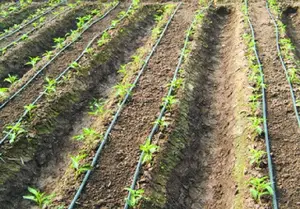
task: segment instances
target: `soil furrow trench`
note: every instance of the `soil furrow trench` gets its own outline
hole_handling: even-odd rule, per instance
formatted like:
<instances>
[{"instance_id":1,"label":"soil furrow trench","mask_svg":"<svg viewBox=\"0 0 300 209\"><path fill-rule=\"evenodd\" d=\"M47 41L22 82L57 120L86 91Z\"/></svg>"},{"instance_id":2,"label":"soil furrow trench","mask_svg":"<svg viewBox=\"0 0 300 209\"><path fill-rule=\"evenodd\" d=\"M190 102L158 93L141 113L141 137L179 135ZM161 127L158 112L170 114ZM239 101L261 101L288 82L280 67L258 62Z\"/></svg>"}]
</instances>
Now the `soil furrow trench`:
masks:
<instances>
[{"instance_id":1,"label":"soil furrow trench","mask_svg":"<svg viewBox=\"0 0 300 209\"><path fill-rule=\"evenodd\" d=\"M178 140L186 144L178 155L179 162L176 162L176 157L169 159L165 159L164 166L172 165L175 161L176 165L172 171L166 185L167 193L167 199L164 208L175 209L196 209L200 208L207 209L215 208L220 209L235 207L236 189L235 168L236 164L235 157L239 149L244 149L242 144L245 140L247 119L239 114L244 107L245 97L244 85L247 85L247 77L244 70L246 61L241 50L243 46L241 39L243 26L241 14L228 7L220 7L211 13L208 19L203 24L203 28L198 37L196 37L194 49L191 55L190 61L186 67L187 75L184 94L182 100L182 105L186 107L186 112L175 125L176 129L181 129L178 133L171 136L172 146L183 146L178 144ZM159 182L159 173L154 181Z\"/></svg>"},{"instance_id":2,"label":"soil furrow trench","mask_svg":"<svg viewBox=\"0 0 300 209\"><path fill-rule=\"evenodd\" d=\"M276 178L279 208L284 209L294 209L299 208L300 196L299 184L300 180L300 132L292 104L292 100L289 87L282 67L279 59L277 55L276 46L275 29L273 23L270 18L265 7L265 1L256 1L258 2L249 1L250 11L250 15L255 29L259 52L262 63L265 76L267 101L268 117L269 136L271 144L271 148Z\"/></svg>"},{"instance_id":3,"label":"soil furrow trench","mask_svg":"<svg viewBox=\"0 0 300 209\"><path fill-rule=\"evenodd\" d=\"M134 172L139 156L139 145L144 143L160 110L160 106L162 99L167 93L167 83L171 80L183 42L186 29L191 21L191 16L184 15L193 12L193 9L184 5L179 9L166 32L166 33L151 59L146 70L140 79L133 93L131 100L123 110L115 126L111 132L109 141L102 153L99 162L99 166L94 170L82 195L78 202L78 208L102 208L120 208L124 206L124 202L127 192L124 188L130 186Z\"/></svg>"}]
</instances>

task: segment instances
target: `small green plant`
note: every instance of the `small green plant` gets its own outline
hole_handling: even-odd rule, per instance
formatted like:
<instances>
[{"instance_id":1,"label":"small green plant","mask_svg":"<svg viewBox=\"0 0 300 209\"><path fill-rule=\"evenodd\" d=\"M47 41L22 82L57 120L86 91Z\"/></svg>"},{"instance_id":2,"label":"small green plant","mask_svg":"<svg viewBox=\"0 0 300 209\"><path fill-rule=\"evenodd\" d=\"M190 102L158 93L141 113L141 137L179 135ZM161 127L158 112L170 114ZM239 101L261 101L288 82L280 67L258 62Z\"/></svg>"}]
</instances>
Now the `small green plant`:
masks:
<instances>
[{"instance_id":1,"label":"small green plant","mask_svg":"<svg viewBox=\"0 0 300 209\"><path fill-rule=\"evenodd\" d=\"M254 200L257 201L261 202L261 197L264 196L273 195L273 190L270 182L268 182L268 176L260 178L256 177L252 177L249 182L250 187L251 185L250 192L250 193Z\"/></svg>"},{"instance_id":2,"label":"small green plant","mask_svg":"<svg viewBox=\"0 0 300 209\"><path fill-rule=\"evenodd\" d=\"M18 137L22 134L26 132L26 130L25 130L20 122L17 123L13 125L9 125L7 126L5 131L3 132L6 134L8 134L9 143L14 143L17 138Z\"/></svg>"},{"instance_id":3,"label":"small green plant","mask_svg":"<svg viewBox=\"0 0 300 209\"><path fill-rule=\"evenodd\" d=\"M23 41L27 39L28 39L28 35L27 34L23 34L21 37L21 41L22 39Z\"/></svg>"},{"instance_id":4,"label":"small green plant","mask_svg":"<svg viewBox=\"0 0 300 209\"><path fill-rule=\"evenodd\" d=\"M32 116L32 110L36 108L37 106L38 105L30 104L25 106L24 105L24 109L28 112L29 116L30 119Z\"/></svg>"},{"instance_id":5,"label":"small green plant","mask_svg":"<svg viewBox=\"0 0 300 209\"><path fill-rule=\"evenodd\" d=\"M121 99L123 99L125 96L129 91L132 86L133 88L133 84L128 84L130 83L124 84L118 83L120 84L118 84L115 86L114 87L116 90L116 96L117 96Z\"/></svg>"},{"instance_id":6,"label":"small green plant","mask_svg":"<svg viewBox=\"0 0 300 209\"><path fill-rule=\"evenodd\" d=\"M92 137L101 138L102 136L101 134L97 133L94 129L90 128L84 128L82 132L82 134L74 136L73 139L80 141L84 140L85 139L90 136Z\"/></svg>"},{"instance_id":7,"label":"small green plant","mask_svg":"<svg viewBox=\"0 0 300 209\"><path fill-rule=\"evenodd\" d=\"M8 88L0 88L0 98L3 98L7 96Z\"/></svg>"},{"instance_id":8,"label":"small green plant","mask_svg":"<svg viewBox=\"0 0 300 209\"><path fill-rule=\"evenodd\" d=\"M183 83L183 79L182 78L179 78L172 80L173 81L169 84L168 85L169 87L172 86L174 90L179 89L182 85Z\"/></svg>"},{"instance_id":9,"label":"small green plant","mask_svg":"<svg viewBox=\"0 0 300 209\"><path fill-rule=\"evenodd\" d=\"M55 79L51 79L47 77L45 78L47 79L45 79L47 83L48 84L44 85L44 89L46 90L46 94L49 95L50 95L56 92L56 88L57 82Z\"/></svg>"},{"instance_id":10,"label":"small green plant","mask_svg":"<svg viewBox=\"0 0 300 209\"><path fill-rule=\"evenodd\" d=\"M97 100L95 99L90 105L89 107L91 111L87 113L89 113L91 115L103 115L105 113L104 102L101 100Z\"/></svg>"},{"instance_id":11,"label":"small green plant","mask_svg":"<svg viewBox=\"0 0 300 209\"><path fill-rule=\"evenodd\" d=\"M85 158L86 158L87 155L85 154L80 154L76 156L71 156L71 162L72 162L71 166L75 171L75 178L77 179L80 175L81 174L87 171L92 169L92 166L88 164L81 164L81 161Z\"/></svg>"},{"instance_id":12,"label":"small green plant","mask_svg":"<svg viewBox=\"0 0 300 209\"><path fill-rule=\"evenodd\" d=\"M19 76L13 75L12 75L8 74L8 77L3 80L11 84L14 84L16 81L17 83L18 77Z\"/></svg>"},{"instance_id":13,"label":"small green plant","mask_svg":"<svg viewBox=\"0 0 300 209\"><path fill-rule=\"evenodd\" d=\"M54 193L49 195L45 195L47 194L41 192L37 189L30 187L28 187L28 191L32 194L31 195L23 196L24 199L30 200L36 203L40 209L44 209L45 208L51 204L55 195Z\"/></svg>"},{"instance_id":14,"label":"small green plant","mask_svg":"<svg viewBox=\"0 0 300 209\"><path fill-rule=\"evenodd\" d=\"M250 151L250 163L251 165L255 164L259 166L260 165L262 160L266 153L265 151L255 149L251 148Z\"/></svg>"},{"instance_id":15,"label":"small green plant","mask_svg":"<svg viewBox=\"0 0 300 209\"><path fill-rule=\"evenodd\" d=\"M262 127L261 127L263 122L263 118L253 117L249 117L250 121L252 122L251 127L260 135L261 135L263 131Z\"/></svg>"},{"instance_id":16,"label":"small green plant","mask_svg":"<svg viewBox=\"0 0 300 209\"><path fill-rule=\"evenodd\" d=\"M61 37L57 38L55 38L53 39L55 44L56 44L54 47L54 48L61 49L64 47L64 43L65 39Z\"/></svg>"},{"instance_id":17,"label":"small green plant","mask_svg":"<svg viewBox=\"0 0 300 209\"><path fill-rule=\"evenodd\" d=\"M97 43L99 47L100 47L105 44L109 41L111 37L109 33L106 31L102 34L102 35L100 39L99 39Z\"/></svg>"},{"instance_id":18,"label":"small green plant","mask_svg":"<svg viewBox=\"0 0 300 209\"><path fill-rule=\"evenodd\" d=\"M151 143L149 139L147 139L146 143L140 146L140 150L144 152L144 154L142 160L142 164L151 162L153 153L157 152L159 148L159 146L152 144Z\"/></svg>"},{"instance_id":19,"label":"small green plant","mask_svg":"<svg viewBox=\"0 0 300 209\"><path fill-rule=\"evenodd\" d=\"M73 62L68 66L73 69L77 69L80 68L80 65L76 62L75 61Z\"/></svg>"},{"instance_id":20,"label":"small green plant","mask_svg":"<svg viewBox=\"0 0 300 209\"><path fill-rule=\"evenodd\" d=\"M30 61L25 64L27 65L31 65L33 67L36 65L39 60L41 60L41 58L37 56L38 57L29 57L30 59Z\"/></svg>"},{"instance_id":21,"label":"small green plant","mask_svg":"<svg viewBox=\"0 0 300 209\"><path fill-rule=\"evenodd\" d=\"M135 190L130 188L125 188L130 194L130 198L128 199L127 197L126 200L127 204L131 207L135 207L143 197L144 190L142 189Z\"/></svg>"},{"instance_id":22,"label":"small green plant","mask_svg":"<svg viewBox=\"0 0 300 209\"><path fill-rule=\"evenodd\" d=\"M44 58L45 56L47 60L50 60L54 53L53 51L47 51L43 54Z\"/></svg>"},{"instance_id":23,"label":"small green plant","mask_svg":"<svg viewBox=\"0 0 300 209\"><path fill-rule=\"evenodd\" d=\"M163 102L167 104L167 106L166 106L169 111L174 105L175 104L179 101L175 98L175 96L170 95L165 97L162 99Z\"/></svg>"},{"instance_id":24,"label":"small green plant","mask_svg":"<svg viewBox=\"0 0 300 209\"><path fill-rule=\"evenodd\" d=\"M157 124L158 125L160 130L162 130L167 127L168 127L169 124L170 123L165 121L165 117L160 118L162 119L158 119L152 124Z\"/></svg>"},{"instance_id":25,"label":"small green plant","mask_svg":"<svg viewBox=\"0 0 300 209\"><path fill-rule=\"evenodd\" d=\"M118 69L118 73L123 74L123 76L126 76L127 72L126 67L126 65L121 65L119 71Z\"/></svg>"},{"instance_id":26,"label":"small green plant","mask_svg":"<svg viewBox=\"0 0 300 209\"><path fill-rule=\"evenodd\" d=\"M94 49L92 48L88 48L85 50L85 54L86 53L90 55L92 55L94 53Z\"/></svg>"}]
</instances>

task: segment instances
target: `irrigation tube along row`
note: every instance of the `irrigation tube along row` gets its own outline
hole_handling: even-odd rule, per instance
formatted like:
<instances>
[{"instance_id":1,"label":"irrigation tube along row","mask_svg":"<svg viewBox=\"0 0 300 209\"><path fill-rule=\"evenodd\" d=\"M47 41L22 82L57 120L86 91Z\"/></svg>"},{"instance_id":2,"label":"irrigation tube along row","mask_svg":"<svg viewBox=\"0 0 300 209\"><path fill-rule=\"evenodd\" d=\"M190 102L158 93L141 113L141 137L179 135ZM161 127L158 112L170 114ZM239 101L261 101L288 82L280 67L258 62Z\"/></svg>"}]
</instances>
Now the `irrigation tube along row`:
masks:
<instances>
[{"instance_id":1,"label":"irrigation tube along row","mask_svg":"<svg viewBox=\"0 0 300 209\"><path fill-rule=\"evenodd\" d=\"M17 29L1 37L0 36L0 41L1 41L6 38L10 36L19 31L33 22L43 16L49 13L59 6L63 4L64 3L60 3L55 6L46 11L40 15L34 18L27 23L21 26Z\"/></svg>"},{"instance_id":2,"label":"irrigation tube along row","mask_svg":"<svg viewBox=\"0 0 300 209\"><path fill-rule=\"evenodd\" d=\"M16 43L20 41L21 39L22 41L22 36L20 36L20 37L10 43L1 49L7 49L14 45ZM26 33L22 34L23 35L28 35L32 33L43 26L43 24L41 24L37 27L35 27L31 30ZM63 13L68 11L71 10L70 8L68 9L57 15L56 15L49 20L48 19L47 23L51 22L57 18L57 17Z\"/></svg>"},{"instance_id":3,"label":"irrigation tube along row","mask_svg":"<svg viewBox=\"0 0 300 209\"><path fill-rule=\"evenodd\" d=\"M173 77L171 82L176 81L179 70L183 61L184 55L188 42L189 38L189 34L193 27L193 26L197 20L195 17L191 24L185 37L184 45L182 49L181 48L181 52ZM140 170L141 170L143 158L146 152L142 151L134 174L132 183L130 188L134 191L136 183L137 182ZM159 125L155 122L150 133L148 137L147 136L147 140L150 140L150 144L151 142L153 137L157 130ZM161 120L167 108L168 102L169 101L165 101L164 104L156 121ZM172 92L173 94L174 87L171 85L168 91L167 96L171 96ZM128 209L129 205L127 201L125 203L124 209ZM128 192L127 200L131 199L131 194L132 193ZM205 9L204 9L196 13L200 15ZM212 0L208 5L207 9L211 6L212 2Z\"/></svg>"},{"instance_id":4,"label":"irrigation tube along row","mask_svg":"<svg viewBox=\"0 0 300 209\"><path fill-rule=\"evenodd\" d=\"M112 28L112 26L109 26L108 28L103 31L99 33L95 36L93 38L87 45L80 55L79 55L75 61L77 62L78 60L82 58L85 53L86 49L90 47L94 41L106 31ZM39 96L30 104L35 105L46 93L46 89L39 94ZM62 78L64 74L68 72L71 68L69 65L62 73L57 76L55 80L58 81ZM107 14L119 5L119 1L117 5L116 5L107 12L101 17L93 22L91 25L96 23L99 19L103 19ZM20 123L23 119L28 113L30 111L26 110L15 124ZM2 145L12 131L11 129L0 141L0 145ZM36 74L21 88L23 89L38 75ZM50 60L51 61L53 61L55 57L59 56L58 55L58 54ZM46 65L48 66L50 64L49 61ZM39 73L40 73L42 69L38 72ZM20 89L18 92L19 92L22 90ZM45 66L42 68L45 69ZM87 30L88 26L87 28L84 30ZM71 43L68 45L69 46Z\"/></svg>"},{"instance_id":5,"label":"irrigation tube along row","mask_svg":"<svg viewBox=\"0 0 300 209\"><path fill-rule=\"evenodd\" d=\"M39 70L25 83L22 87L7 99L0 105L0 110L2 109L13 99L30 84L39 74L43 71L64 51L68 48L75 42L80 38L80 36L92 26L104 18L113 10L119 5L119 1L115 6L110 9L103 15L97 19L93 21L90 25L87 25L83 31L79 34L77 38L73 40L63 48L54 56ZM0 146L2 143L2 141L0 141Z\"/></svg>"},{"instance_id":6,"label":"irrigation tube along row","mask_svg":"<svg viewBox=\"0 0 300 209\"><path fill-rule=\"evenodd\" d=\"M138 74L127 93L114 116L112 121L107 129L99 147L98 148L96 153L91 164L92 167L96 167L95 166L106 143L108 139L109 135L119 116L121 112L132 92L146 68L149 62L157 47L161 41L166 31L172 20L182 3L180 2L169 19L162 32L159 38L153 47L151 51L148 56L147 56L143 65ZM92 171L93 170L88 170L85 175L83 180L72 201L69 206L68 209L73 209L76 203L76 202L80 195L87 182ZM130 9L131 8L129 8L127 11L127 14Z\"/></svg>"},{"instance_id":7,"label":"irrigation tube along row","mask_svg":"<svg viewBox=\"0 0 300 209\"><path fill-rule=\"evenodd\" d=\"M273 191L272 200L274 209L278 209L277 197L276 192L275 180L273 167L272 163L271 150L269 136L268 132L267 117L267 113L266 94L265 87L262 87L262 103L263 119L263 123L265 135L265 142L267 154L268 168L269 177ZM265 84L264 79L264 75L261 62L258 54L256 42L254 29L248 12L248 0L245 0L246 11L247 13L247 18L249 26L250 26L253 43L254 43L253 48L257 62L259 67L260 75L262 80L262 84Z\"/></svg>"},{"instance_id":8,"label":"irrigation tube along row","mask_svg":"<svg viewBox=\"0 0 300 209\"><path fill-rule=\"evenodd\" d=\"M274 17L271 12L269 7L268 0L266 0L266 6L268 13L272 20L275 27L276 37L276 44L278 55L280 59L281 65L282 63L282 68L284 69L285 75L289 85L290 89L290 91L293 103L293 107L295 112L299 128L300 126L300 120L299 113L297 109L296 100L293 88L293 86L290 80L287 68L282 56L282 55L279 42L279 31L278 26Z\"/></svg>"}]
</instances>

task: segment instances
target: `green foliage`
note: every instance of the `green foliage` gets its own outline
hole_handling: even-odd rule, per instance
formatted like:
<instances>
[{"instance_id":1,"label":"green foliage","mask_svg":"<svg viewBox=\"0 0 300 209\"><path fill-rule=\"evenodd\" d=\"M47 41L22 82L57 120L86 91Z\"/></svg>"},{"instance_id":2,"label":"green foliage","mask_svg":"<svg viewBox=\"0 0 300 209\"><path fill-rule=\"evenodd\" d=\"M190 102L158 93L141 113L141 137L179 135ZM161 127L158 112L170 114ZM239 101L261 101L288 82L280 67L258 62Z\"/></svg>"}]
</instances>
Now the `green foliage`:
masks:
<instances>
[{"instance_id":1,"label":"green foliage","mask_svg":"<svg viewBox=\"0 0 300 209\"><path fill-rule=\"evenodd\" d=\"M259 166L260 165L262 160L266 153L265 151L255 149L251 148L250 151L250 163L251 165L255 164Z\"/></svg>"},{"instance_id":2,"label":"green foliage","mask_svg":"<svg viewBox=\"0 0 300 209\"><path fill-rule=\"evenodd\" d=\"M168 86L173 88L174 90L178 89L182 86L183 82L183 79L182 78L179 78L172 80L172 82L168 84Z\"/></svg>"},{"instance_id":3,"label":"green foliage","mask_svg":"<svg viewBox=\"0 0 300 209\"><path fill-rule=\"evenodd\" d=\"M162 130L166 128L166 126L167 128L169 124L170 123L165 121L165 117L160 118L162 119L158 119L152 124L157 124L158 125L160 130Z\"/></svg>"},{"instance_id":4,"label":"green foliage","mask_svg":"<svg viewBox=\"0 0 300 209\"><path fill-rule=\"evenodd\" d=\"M175 104L179 101L175 98L175 96L170 95L165 97L161 100L165 103L166 103L166 108L169 110L171 110L174 105Z\"/></svg>"},{"instance_id":5,"label":"green foliage","mask_svg":"<svg viewBox=\"0 0 300 209\"><path fill-rule=\"evenodd\" d=\"M73 62L68 66L73 69L77 69L77 71L80 67L79 63L78 63L74 61L75 62Z\"/></svg>"},{"instance_id":6,"label":"green foliage","mask_svg":"<svg viewBox=\"0 0 300 209\"><path fill-rule=\"evenodd\" d=\"M47 77L45 79L47 83L48 84L44 85L44 88L46 92L46 95L50 95L56 92L56 88L57 82L55 79L51 79Z\"/></svg>"},{"instance_id":7,"label":"green foliage","mask_svg":"<svg viewBox=\"0 0 300 209\"><path fill-rule=\"evenodd\" d=\"M13 84L18 81L18 76L14 75L12 75L8 74L8 77L3 80L9 83L12 84Z\"/></svg>"},{"instance_id":8,"label":"green foliage","mask_svg":"<svg viewBox=\"0 0 300 209\"><path fill-rule=\"evenodd\" d=\"M0 98L5 98L7 96L8 88L0 88Z\"/></svg>"},{"instance_id":9,"label":"green foliage","mask_svg":"<svg viewBox=\"0 0 300 209\"><path fill-rule=\"evenodd\" d=\"M102 34L102 35L100 39L97 41L99 42L97 42L99 47L100 47L107 43L111 38L110 34L106 31Z\"/></svg>"},{"instance_id":10,"label":"green foliage","mask_svg":"<svg viewBox=\"0 0 300 209\"><path fill-rule=\"evenodd\" d=\"M106 112L104 106L104 102L101 100L97 100L95 99L90 105L90 107L89 105L90 110L89 114L92 115L102 115Z\"/></svg>"},{"instance_id":11,"label":"green foliage","mask_svg":"<svg viewBox=\"0 0 300 209\"><path fill-rule=\"evenodd\" d=\"M96 132L94 129L90 128L84 128L82 132L82 134L74 136L73 139L80 141L81 141L87 138L88 137L102 138L102 135Z\"/></svg>"},{"instance_id":12,"label":"green foliage","mask_svg":"<svg viewBox=\"0 0 300 209\"><path fill-rule=\"evenodd\" d=\"M13 125L9 125L7 126L5 131L3 132L6 134L8 134L9 143L14 143L17 138L18 137L22 134L26 132L26 130L25 130L20 122L17 123Z\"/></svg>"},{"instance_id":13,"label":"green foliage","mask_svg":"<svg viewBox=\"0 0 300 209\"><path fill-rule=\"evenodd\" d=\"M146 143L140 146L140 150L144 152L144 154L142 160L142 164L151 162L152 158L152 154L158 151L159 147L159 146L152 144L151 143L149 139L147 139Z\"/></svg>"},{"instance_id":14,"label":"green foliage","mask_svg":"<svg viewBox=\"0 0 300 209\"><path fill-rule=\"evenodd\" d=\"M80 162L88 156L85 154L80 154L76 156L71 156L71 166L75 171L75 178L77 179L80 175L81 174L86 172L87 171L92 169L92 166L88 164L83 164Z\"/></svg>"},{"instance_id":15,"label":"green foliage","mask_svg":"<svg viewBox=\"0 0 300 209\"><path fill-rule=\"evenodd\" d=\"M63 48L65 44L64 45L65 39L66 38L59 37L57 38L55 38L53 39L55 44L56 44L54 48L61 49Z\"/></svg>"},{"instance_id":16,"label":"green foliage","mask_svg":"<svg viewBox=\"0 0 300 209\"><path fill-rule=\"evenodd\" d=\"M268 179L268 177L256 178L258 177L252 177L249 182L250 187L251 185L250 192L250 193L252 197L255 201L261 201L261 197L264 196L273 195L273 190L271 186L271 183L267 181Z\"/></svg>"},{"instance_id":17,"label":"green foliage","mask_svg":"<svg viewBox=\"0 0 300 209\"><path fill-rule=\"evenodd\" d=\"M55 195L54 193L49 195L45 195L47 194L41 192L37 189L29 187L28 186L28 190L31 194L32 195L23 196L24 199L30 200L36 203L40 209L44 209L45 208L51 204Z\"/></svg>"},{"instance_id":18,"label":"green foliage","mask_svg":"<svg viewBox=\"0 0 300 209\"><path fill-rule=\"evenodd\" d=\"M27 65L31 65L33 67L36 65L39 60L41 60L41 58L37 56L38 57L29 57L30 59L30 61L25 64Z\"/></svg>"},{"instance_id":19,"label":"green foliage","mask_svg":"<svg viewBox=\"0 0 300 209\"><path fill-rule=\"evenodd\" d=\"M28 39L28 35L27 34L23 34L21 37L21 40L25 40Z\"/></svg>"},{"instance_id":20,"label":"green foliage","mask_svg":"<svg viewBox=\"0 0 300 209\"><path fill-rule=\"evenodd\" d=\"M29 116L30 119L32 116L32 110L36 108L37 106L38 105L30 104L25 106L24 105L24 109L28 112Z\"/></svg>"},{"instance_id":21,"label":"green foliage","mask_svg":"<svg viewBox=\"0 0 300 209\"><path fill-rule=\"evenodd\" d=\"M134 190L130 188L125 188L130 194L130 199L126 198L126 200L127 204L131 207L135 207L143 197L142 194L143 196L144 190L142 189Z\"/></svg>"},{"instance_id":22,"label":"green foliage","mask_svg":"<svg viewBox=\"0 0 300 209\"><path fill-rule=\"evenodd\" d=\"M53 51L47 51L43 54L44 58L45 56L47 60L50 60L54 53Z\"/></svg>"},{"instance_id":23,"label":"green foliage","mask_svg":"<svg viewBox=\"0 0 300 209\"><path fill-rule=\"evenodd\" d=\"M118 84L112 88L115 88L116 90L116 96L117 96L121 99L123 99L127 93L129 93L131 87L133 87L133 84L126 83L126 84L119 83L120 84Z\"/></svg>"},{"instance_id":24,"label":"green foliage","mask_svg":"<svg viewBox=\"0 0 300 209\"><path fill-rule=\"evenodd\" d=\"M261 135L263 131L262 127L261 127L263 122L263 118L253 117L251 117L249 118L251 122L252 122L251 127L252 128L260 135Z\"/></svg>"}]
</instances>

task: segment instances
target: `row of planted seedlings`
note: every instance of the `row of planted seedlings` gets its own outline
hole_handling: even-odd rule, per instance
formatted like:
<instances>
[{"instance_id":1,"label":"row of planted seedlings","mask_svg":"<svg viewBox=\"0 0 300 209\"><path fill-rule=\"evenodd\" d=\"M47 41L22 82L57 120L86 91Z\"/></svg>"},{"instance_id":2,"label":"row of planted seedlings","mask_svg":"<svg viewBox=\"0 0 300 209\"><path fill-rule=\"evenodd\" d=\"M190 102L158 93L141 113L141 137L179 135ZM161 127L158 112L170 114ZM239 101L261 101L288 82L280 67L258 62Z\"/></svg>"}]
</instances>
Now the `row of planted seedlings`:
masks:
<instances>
[{"instance_id":1,"label":"row of planted seedlings","mask_svg":"<svg viewBox=\"0 0 300 209\"><path fill-rule=\"evenodd\" d=\"M56 8L62 5L59 1L57 2L51 2L48 7L46 7L39 9L33 14L31 15L20 23L21 24L16 24L13 26L4 30L5 31L0 34L0 40L1 45L0 46L2 54L4 54L7 48L17 44L18 39L16 38L23 35L22 39L25 39L29 37L27 36L35 30L29 30L32 28L38 29L40 27L48 21L50 20L50 16L58 14L64 10L64 7L60 7L59 9Z\"/></svg>"},{"instance_id":2,"label":"row of planted seedlings","mask_svg":"<svg viewBox=\"0 0 300 209\"><path fill-rule=\"evenodd\" d=\"M20 2L13 4L10 2L9 2L5 4L1 5L0 12L0 16L2 17L6 17L10 14L17 11L22 9L28 6L32 3L32 0L21 0Z\"/></svg>"},{"instance_id":3,"label":"row of planted seedlings","mask_svg":"<svg viewBox=\"0 0 300 209\"><path fill-rule=\"evenodd\" d=\"M13 12L8 12L6 16L4 16L0 17L0 31L2 32L6 29L12 27L13 25L21 23L21 22L32 14L39 9L42 8L48 4L44 2L34 2L25 0L24 3L20 4L19 5L16 10L12 11Z\"/></svg>"},{"instance_id":4,"label":"row of planted seedlings","mask_svg":"<svg viewBox=\"0 0 300 209\"><path fill-rule=\"evenodd\" d=\"M276 39L277 49L278 55L280 60L288 82L290 88L291 98L293 102L293 106L298 124L300 127L300 118L299 114L300 100L299 96L300 96L298 89L300 84L300 63L295 56L295 52L296 48L288 35L286 29L286 25L282 21L282 17L283 15L277 0L267 0L266 6L270 16L275 26Z\"/></svg>"},{"instance_id":5,"label":"row of planted seedlings","mask_svg":"<svg viewBox=\"0 0 300 209\"><path fill-rule=\"evenodd\" d=\"M49 83L45 85L45 90L43 94L47 100L41 102L35 110L28 112L27 117L19 126L26 130L26 134L25 133L18 135L26 141L17 140L12 149L16 150L20 149L21 144L25 144L29 143L31 148L35 145L37 139L30 140L30 143L23 138L25 134L33 139L32 130L38 130L39 134L46 134L57 129L61 128L65 129L67 127L54 127L58 124L54 124L61 111L66 111L65 115L68 114L68 108L76 103L80 97L85 92L88 93L92 86L88 86L88 83L84 83L84 80L89 81L92 79L98 79L95 76L96 73L101 82L101 75L105 77L105 74L110 74L111 72L101 72L100 70L91 72L86 72L92 68L99 67L100 63L102 62L105 71L105 65L111 64L109 60L115 57L114 51L118 53L123 53L123 51L119 51L109 44L114 45L119 42L122 47L127 47L123 44L121 44L125 39L130 37L132 43L136 40L131 30L135 30L135 32L139 32L140 28L136 28L135 20L141 22L138 24L145 26L143 20L149 15L137 15L137 2L134 3L128 13L120 12L120 19L113 20L111 26L101 33L95 36L82 54L76 61L71 63L69 67L51 84ZM130 28L126 30L121 30L119 25L125 17L128 19L126 24L130 26ZM143 10L156 11L158 6L146 6L141 9L141 14L144 14ZM80 177L81 172L85 172L84 168L80 168L76 169L72 167L76 172L70 175ZM98 139L89 144L90 150L100 141ZM25 150L21 149L23 153L22 156L30 154ZM26 123L29 127L30 122L30 129L23 127ZM89 85L98 85L98 82L94 81L94 83ZM78 90L78 84L84 88ZM8 157L3 154L3 161ZM90 130L86 130L86 133L94 132ZM74 156L74 162L79 158ZM93 43L98 39L98 44ZM158 33L158 29L156 29L154 33ZM63 189L73 189L71 187ZM126 90L123 86L123 91L127 91ZM85 64L80 63L80 61L84 62ZM77 180L72 178L74 182ZM82 167L79 163L78 166ZM97 107L96 103L94 106ZM102 110L100 109L95 112ZM122 55L120 55L123 60ZM13 153L5 152L11 154Z\"/></svg>"},{"instance_id":6,"label":"row of planted seedlings","mask_svg":"<svg viewBox=\"0 0 300 209\"><path fill-rule=\"evenodd\" d=\"M249 83L251 86L252 93L249 98L249 112L247 112L252 133L249 137L249 149L247 154L249 157L249 163L247 167L249 179L248 183L250 195L254 201L254 204L258 204L267 207L271 204L271 200L272 198L274 208L277 208L277 203L275 190L274 173L272 165L270 146L267 124L266 89L267 87L264 81L264 76L263 67L260 61L255 40L255 33L248 12L248 1L245 0L242 9L244 17L245 29L246 32L242 35L246 46L245 53L248 63L248 75Z\"/></svg>"},{"instance_id":7,"label":"row of planted seedlings","mask_svg":"<svg viewBox=\"0 0 300 209\"><path fill-rule=\"evenodd\" d=\"M182 91L184 87L184 65L188 62L189 56L192 50L192 43L196 32L196 28L203 23L203 19L208 8L211 6L212 2L204 1L199 1L199 5L202 9L196 11L195 17L186 33L183 47L180 54L177 65L174 72L173 77L169 84L165 87L168 88L167 95L162 99L161 110L158 115L157 119L153 121L153 125L152 129L145 141L145 143L140 145L140 155L133 178L132 183L126 190L128 191L128 195L126 199L124 208L135 208L140 205L145 208L152 206L152 203L161 201L158 193L154 192L156 194L152 195L149 189L147 192L147 181L144 180L150 177L143 177L143 173L149 173L158 162L154 160L154 155L161 150L160 144L166 143L160 137L167 135L175 122L175 112L178 111L179 103L179 99L176 97L181 97ZM146 196L144 194L146 188ZM142 204L138 203L142 200ZM164 166L160 165L156 165L159 166Z\"/></svg>"},{"instance_id":8,"label":"row of planted seedlings","mask_svg":"<svg viewBox=\"0 0 300 209\"><path fill-rule=\"evenodd\" d=\"M117 6L117 2L102 4L97 10L92 6L90 12L85 9L85 4L81 5L78 5L77 9L71 10L70 13L61 18L70 23L71 31L67 32L68 28L61 24L61 19L58 19L55 24L59 28L55 29L50 25L54 31L51 37L47 32L48 27L43 30L41 36L43 40L46 39L50 44L46 49L42 48L41 52L42 56L30 56L26 59L24 64L20 63L19 67L14 66L12 69L6 67L8 61L7 59L3 61L3 68L1 78L3 79L0 83L3 86L0 89L0 98L1 104L0 109L1 109L19 94L43 72L52 63L66 50L73 44L80 39L87 30L96 23L100 21L111 11ZM57 34L61 34L61 28L64 27L63 32L66 31L66 34L62 37L57 37L52 40L50 38ZM77 17L79 12L87 15ZM31 45L31 40L27 39L24 41ZM45 33L50 36L43 37ZM42 40L41 44L46 44ZM72 25L74 21L76 24ZM19 80L20 76L23 78ZM36 37L32 40L35 41ZM54 46L51 46L52 42ZM29 53L33 53L31 50ZM53 50L46 50L51 49Z\"/></svg>"}]
</instances>

